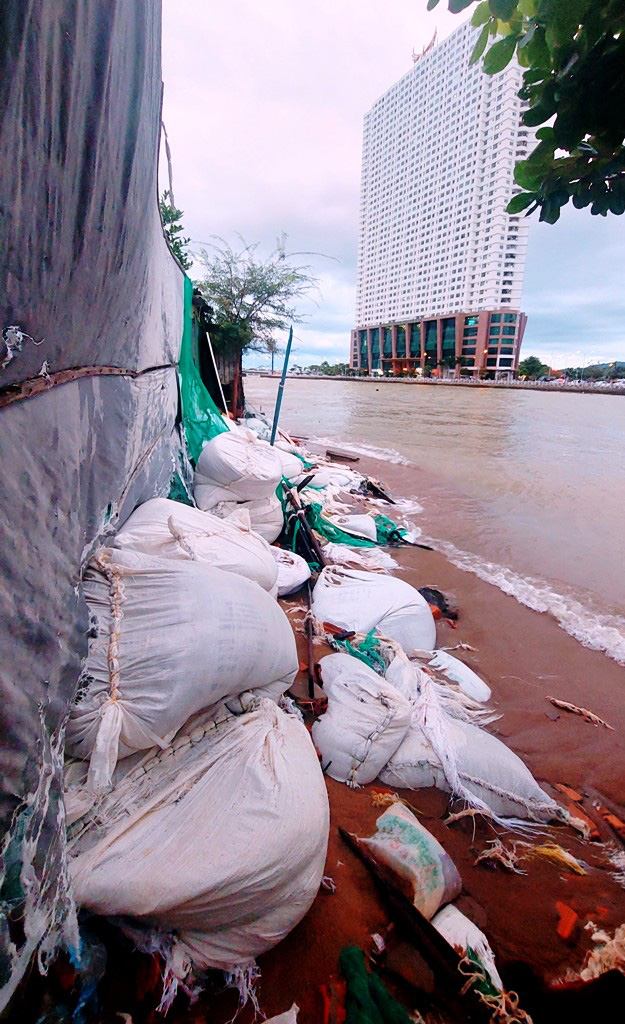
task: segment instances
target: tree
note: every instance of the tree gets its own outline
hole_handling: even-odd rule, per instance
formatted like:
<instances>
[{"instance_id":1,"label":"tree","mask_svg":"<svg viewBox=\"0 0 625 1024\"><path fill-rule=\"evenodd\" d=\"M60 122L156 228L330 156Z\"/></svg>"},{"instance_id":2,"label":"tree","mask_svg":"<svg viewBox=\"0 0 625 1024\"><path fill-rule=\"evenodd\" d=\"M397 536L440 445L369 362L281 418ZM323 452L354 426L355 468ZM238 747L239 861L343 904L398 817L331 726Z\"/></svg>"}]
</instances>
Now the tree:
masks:
<instances>
[{"instance_id":1,"label":"tree","mask_svg":"<svg viewBox=\"0 0 625 1024\"><path fill-rule=\"evenodd\" d=\"M516 164L515 181L522 191L512 197L507 209L510 214L540 210L540 220L553 224L559 219L561 209L571 198L577 210L589 206L593 215L621 214L625 212L625 8L622 0L481 0L475 9L471 23L482 28L470 60L473 64L484 55L483 68L487 74L497 74L516 56L525 73L519 96L530 104L523 116L524 125L537 128L538 143L528 158ZM457 13L473 5L477 0L448 0L449 11ZM434 9L440 0L428 0L428 10ZM501 36L486 50L488 42L496 36Z\"/></svg>"},{"instance_id":2,"label":"tree","mask_svg":"<svg viewBox=\"0 0 625 1024\"><path fill-rule=\"evenodd\" d=\"M266 341L265 346L265 350L270 354L271 358L271 372L273 375L274 369L274 360L275 356L283 351L282 347L272 338L271 338Z\"/></svg>"},{"instance_id":3,"label":"tree","mask_svg":"<svg viewBox=\"0 0 625 1024\"><path fill-rule=\"evenodd\" d=\"M519 375L528 379L536 379L547 374L550 369L537 357L533 356L529 356L519 363L518 369Z\"/></svg>"},{"instance_id":4,"label":"tree","mask_svg":"<svg viewBox=\"0 0 625 1024\"><path fill-rule=\"evenodd\" d=\"M183 230L181 219L184 213L171 203L169 190L165 190L160 199L159 204L164 233L173 254L183 269L188 270L192 265L192 260L186 255L185 247L191 242L189 237L180 237Z\"/></svg>"},{"instance_id":5,"label":"tree","mask_svg":"<svg viewBox=\"0 0 625 1024\"><path fill-rule=\"evenodd\" d=\"M235 250L221 238L210 253L202 249L200 259L205 275L196 283L204 298L214 311L217 327L228 329L233 343L240 348L272 352L268 345L274 342L275 334L304 319L297 311L297 301L306 297L317 283L309 267L293 264L284 249L284 241L280 242L267 259L261 259L256 254L259 244L248 244L241 240L242 248Z\"/></svg>"}]
</instances>

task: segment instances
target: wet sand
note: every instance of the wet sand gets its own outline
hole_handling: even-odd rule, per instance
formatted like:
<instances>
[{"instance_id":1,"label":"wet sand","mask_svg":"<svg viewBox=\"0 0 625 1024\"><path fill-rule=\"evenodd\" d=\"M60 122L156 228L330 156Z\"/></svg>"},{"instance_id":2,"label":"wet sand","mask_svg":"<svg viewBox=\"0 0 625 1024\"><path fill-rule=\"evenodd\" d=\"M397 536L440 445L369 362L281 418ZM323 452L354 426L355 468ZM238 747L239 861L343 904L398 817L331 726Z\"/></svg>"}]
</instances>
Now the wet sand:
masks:
<instances>
[{"instance_id":1,"label":"wet sand","mask_svg":"<svg viewBox=\"0 0 625 1024\"><path fill-rule=\"evenodd\" d=\"M457 652L493 689L492 705L502 717L488 728L524 759L540 783L557 799L561 796L552 786L561 782L586 795L582 807L589 808L597 791L619 808L623 798L623 766L625 762L625 671L605 656L585 648L564 632L550 616L533 612L494 587L450 564L442 554L411 548L392 551L401 568L394 571L415 586L435 585L455 597L461 614L455 630L444 622L437 623L439 646L469 643L478 650ZM611 931L625 920L625 890L614 880L608 852L625 846L602 824L604 843L582 841L569 826L549 829L550 836L587 865L586 877L572 875L553 863L536 859L524 865L528 874L518 875L474 864L475 857L495 834L488 823L469 820L445 826L450 801L437 790L398 791L419 809L422 820L452 856L463 879L463 894L458 905L488 934L505 984L519 991L522 1005L539 1021L586 1019L591 1009L596 1020L619 1019L620 1011L604 1016L594 994L589 1007L578 994L563 1006L517 967L520 960L548 985L559 981L569 969L579 970L592 939L583 927L589 919ZM335 882L336 893L321 889L309 914L282 944L258 959L261 975L258 990L261 1009L269 1016L285 1011L295 1001L301 1008L299 1024L324 1022L322 986L335 987L339 978L338 959L342 947L352 943L371 950L371 933L383 930L393 916L366 869L338 835L338 825L363 836L371 834L380 809L373 806L371 794L388 788L376 782L355 791L328 778L331 826L326 872ZM353 468L381 479L392 493L419 494L433 483L417 471L362 458ZM174 1021L226 1023L237 1009L233 993L219 994L206 992L192 1008L174 1007ZM586 707L612 725L614 732L551 706L548 695ZM558 935L556 901L563 901L576 912L580 920L567 942ZM426 1012L429 1000L405 985L399 991L406 1006ZM249 1006L236 1018L242 1024L250 1024L255 1015ZM317 659L326 652L315 646ZM519 837L501 835L507 842Z\"/></svg>"}]
</instances>

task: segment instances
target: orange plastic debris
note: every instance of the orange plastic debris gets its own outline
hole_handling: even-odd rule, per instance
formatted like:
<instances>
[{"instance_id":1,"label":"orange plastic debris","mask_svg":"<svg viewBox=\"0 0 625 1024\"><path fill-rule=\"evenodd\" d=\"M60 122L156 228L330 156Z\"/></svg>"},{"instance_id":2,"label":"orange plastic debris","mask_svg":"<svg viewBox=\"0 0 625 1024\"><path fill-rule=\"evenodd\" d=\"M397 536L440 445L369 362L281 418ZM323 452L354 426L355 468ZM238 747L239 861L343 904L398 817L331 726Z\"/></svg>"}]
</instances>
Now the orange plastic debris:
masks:
<instances>
[{"instance_id":1,"label":"orange plastic debris","mask_svg":"<svg viewBox=\"0 0 625 1024\"><path fill-rule=\"evenodd\" d=\"M577 913L570 907L561 901L556 901L556 909L559 915L559 920L557 928L558 933L562 939L567 940L570 938L579 919Z\"/></svg>"},{"instance_id":2,"label":"orange plastic debris","mask_svg":"<svg viewBox=\"0 0 625 1024\"><path fill-rule=\"evenodd\" d=\"M605 820L610 826L621 838L625 840L625 823L619 818L605 807L601 807L600 811Z\"/></svg>"},{"instance_id":3,"label":"orange plastic debris","mask_svg":"<svg viewBox=\"0 0 625 1024\"><path fill-rule=\"evenodd\" d=\"M557 783L556 787L560 792L574 802L581 802L583 798L582 795L572 788L564 784Z\"/></svg>"}]
</instances>

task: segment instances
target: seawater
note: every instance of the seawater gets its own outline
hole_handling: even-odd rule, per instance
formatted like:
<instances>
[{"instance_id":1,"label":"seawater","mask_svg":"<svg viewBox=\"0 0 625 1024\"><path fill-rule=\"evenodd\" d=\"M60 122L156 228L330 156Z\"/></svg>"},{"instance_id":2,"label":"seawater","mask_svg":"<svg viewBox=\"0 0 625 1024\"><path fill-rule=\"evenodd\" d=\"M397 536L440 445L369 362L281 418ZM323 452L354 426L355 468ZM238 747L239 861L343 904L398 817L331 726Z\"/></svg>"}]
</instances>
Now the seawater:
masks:
<instances>
[{"instance_id":1,"label":"seawater","mask_svg":"<svg viewBox=\"0 0 625 1024\"><path fill-rule=\"evenodd\" d=\"M341 444L386 463L404 465L407 496L416 498L424 508L417 525L454 564L487 580L532 609L550 612L567 632L625 665L625 397L620 396L287 378L280 422L287 430ZM272 416L277 390L277 379L247 377L244 384L248 402ZM426 470L429 486L420 494L417 473L411 489L410 466Z\"/></svg>"}]
</instances>

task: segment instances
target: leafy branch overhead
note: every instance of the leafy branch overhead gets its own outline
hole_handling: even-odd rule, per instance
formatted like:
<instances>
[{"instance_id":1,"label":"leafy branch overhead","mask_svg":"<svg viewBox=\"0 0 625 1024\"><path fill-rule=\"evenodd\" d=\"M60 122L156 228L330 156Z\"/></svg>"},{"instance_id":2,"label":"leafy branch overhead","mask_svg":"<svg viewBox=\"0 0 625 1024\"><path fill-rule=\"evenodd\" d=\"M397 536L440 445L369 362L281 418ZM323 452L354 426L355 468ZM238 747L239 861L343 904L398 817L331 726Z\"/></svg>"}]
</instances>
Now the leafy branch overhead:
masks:
<instances>
[{"instance_id":1,"label":"leafy branch overhead","mask_svg":"<svg viewBox=\"0 0 625 1024\"><path fill-rule=\"evenodd\" d=\"M454 14L474 6L472 24L481 28L470 62L475 63L484 55L483 68L487 74L497 74L516 56L524 72L520 97L530 103L522 118L525 125L537 128L538 144L529 157L516 165L515 182L525 191L513 197L507 208L509 213L540 210L540 219L553 224L559 219L560 209L570 201L579 209L589 206L592 214L625 213L625 0L480 0L448 0L449 10ZM439 0L428 0L428 11L437 6Z\"/></svg>"},{"instance_id":2,"label":"leafy branch overhead","mask_svg":"<svg viewBox=\"0 0 625 1024\"><path fill-rule=\"evenodd\" d=\"M257 255L258 244L250 245L243 241L240 249L235 249L219 238L210 253L203 249L200 258L204 275L196 284L214 312L215 322L221 338L227 339L236 347L267 351L274 354L279 350L275 342L276 333L286 331L291 324L302 322L302 316L298 314L297 304L316 287L317 282L309 267L291 263L291 256L285 252L284 239L279 242L275 250L264 260Z\"/></svg>"},{"instance_id":3,"label":"leafy branch overhead","mask_svg":"<svg viewBox=\"0 0 625 1024\"><path fill-rule=\"evenodd\" d=\"M181 236L183 229L181 221L183 212L173 205L169 190L165 190L159 201L159 206L164 233L167 239L170 249L183 269L187 270L192 266L192 261L187 254L186 250L191 238Z\"/></svg>"}]
</instances>

